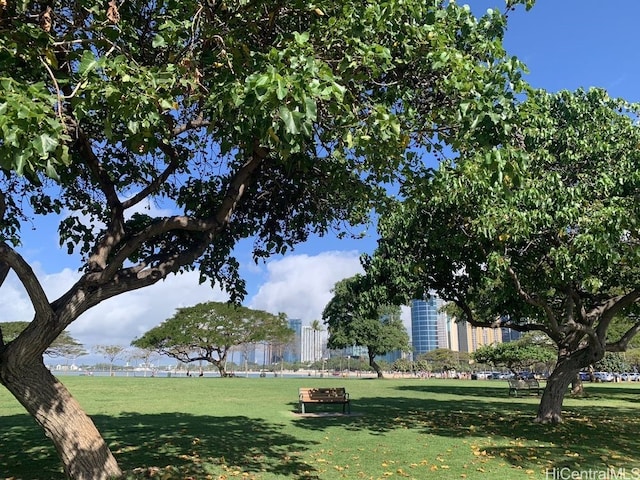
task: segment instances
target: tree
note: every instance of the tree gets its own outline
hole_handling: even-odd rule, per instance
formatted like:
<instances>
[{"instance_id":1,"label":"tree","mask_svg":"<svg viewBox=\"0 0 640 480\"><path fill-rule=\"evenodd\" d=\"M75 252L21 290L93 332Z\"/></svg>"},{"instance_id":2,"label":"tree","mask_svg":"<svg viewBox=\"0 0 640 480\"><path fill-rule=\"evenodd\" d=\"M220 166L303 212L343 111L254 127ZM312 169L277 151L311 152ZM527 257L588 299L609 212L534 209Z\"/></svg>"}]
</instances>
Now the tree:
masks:
<instances>
[{"instance_id":1,"label":"tree","mask_svg":"<svg viewBox=\"0 0 640 480\"><path fill-rule=\"evenodd\" d=\"M228 354L232 347L247 345L269 340L286 340L291 332L283 315L274 315L263 311L255 310L229 303L208 302L180 309L170 318L132 342L133 346L144 349L153 350L160 354L169 356L181 362L207 361L217 367L221 376L226 376L225 366Z\"/></svg>"},{"instance_id":2,"label":"tree","mask_svg":"<svg viewBox=\"0 0 640 480\"><path fill-rule=\"evenodd\" d=\"M51 357L59 357L75 359L81 356L87 355L87 352L83 345L71 336L67 331L63 331L51 344L49 348L45 350L44 354ZM19 321L15 322L4 322L0 323L0 345L4 342L9 342L18 337L18 335L28 327L29 322Z\"/></svg>"},{"instance_id":3,"label":"tree","mask_svg":"<svg viewBox=\"0 0 640 480\"><path fill-rule=\"evenodd\" d=\"M427 362L432 365L433 370L443 371L452 370L459 370L468 371L469 367L469 354L466 352L459 352L444 348L438 348L419 355L415 360Z\"/></svg>"},{"instance_id":4,"label":"tree","mask_svg":"<svg viewBox=\"0 0 640 480\"><path fill-rule=\"evenodd\" d=\"M39 359L56 337L85 311L123 293L150 286L174 274L198 268L202 281L212 281L227 290L232 300L240 302L246 290L233 249L243 239L252 239L255 261L285 252L312 234L349 230L344 226L368 221L369 210L384 198L388 184L408 169L419 168L424 154L464 140L499 143L510 133L498 127L520 87L522 64L506 55L501 44L507 18L494 10L478 20L464 7L430 0L392 0L387 2L327 1L321 7L297 0L283 3L262 0L121 2L62 1L50 2L8 2L0 8L0 132L0 283L13 271L27 292L35 311L31 324L11 342L0 344L0 382L20 401L53 442L68 477L98 479L121 476L118 464L90 418ZM20 249L20 229L23 221L38 228L43 217L58 219L60 240L81 272L79 280L58 298L50 300ZM519 2L530 7L532 0L508 1L509 7ZM150 208L159 204L168 215Z\"/></svg>"},{"instance_id":5,"label":"tree","mask_svg":"<svg viewBox=\"0 0 640 480\"><path fill-rule=\"evenodd\" d=\"M400 317L400 308L395 306L379 305L370 294L371 290L366 278L361 275L357 275L337 282L332 290L333 296L323 311L323 320L327 324L329 333L328 348L339 349L355 346L367 347L368 352L369 364L376 372L379 379L384 377L381 367L376 363L375 358L395 350L410 351L408 335Z\"/></svg>"},{"instance_id":6,"label":"tree","mask_svg":"<svg viewBox=\"0 0 640 480\"><path fill-rule=\"evenodd\" d=\"M101 355L108 361L109 365L109 372L110 376L113 376L113 366L116 360L117 359L126 352L126 347L118 345L98 345L94 347L95 352Z\"/></svg>"},{"instance_id":7,"label":"tree","mask_svg":"<svg viewBox=\"0 0 640 480\"><path fill-rule=\"evenodd\" d=\"M484 345L480 347L473 353L473 357L476 362L491 364L495 366L503 366L507 368L516 375L520 371L532 368L535 364L542 363L546 363L552 360L556 357L556 352L550 348L522 340L492 345Z\"/></svg>"},{"instance_id":8,"label":"tree","mask_svg":"<svg viewBox=\"0 0 640 480\"><path fill-rule=\"evenodd\" d=\"M134 361L137 360L141 360L144 367L144 376L146 377L147 370L152 366L152 362L159 356L155 351L151 349L135 348L130 353L129 358Z\"/></svg>"},{"instance_id":9,"label":"tree","mask_svg":"<svg viewBox=\"0 0 640 480\"><path fill-rule=\"evenodd\" d=\"M611 99L602 89L552 94L532 90L517 108L519 120L512 125L514 142L504 144L485 154L474 148L462 151L454 163L442 163L440 170L413 183L408 182L404 191L407 201L397 204L380 223L381 240L372 258L365 259L366 272L391 290L386 295L401 294L397 301L422 297L426 291L434 291L439 297L455 303L463 313L462 319L476 326L501 326L524 332L543 331L557 346L557 365L548 380L536 417L539 422L559 422L566 389L581 369L601 360L606 351L623 351L640 329L640 322L634 320L615 337L611 327L617 317L632 319L640 296L639 273L639 202L640 129L635 122L640 108L619 99ZM502 167L492 173L484 166L498 162Z\"/></svg>"},{"instance_id":10,"label":"tree","mask_svg":"<svg viewBox=\"0 0 640 480\"><path fill-rule=\"evenodd\" d=\"M629 365L621 352L607 352L604 356L599 362L594 365L594 368L599 371L611 372L616 373L621 373L625 372L629 370Z\"/></svg>"},{"instance_id":11,"label":"tree","mask_svg":"<svg viewBox=\"0 0 640 480\"><path fill-rule=\"evenodd\" d=\"M319 360L317 357L318 352L320 352L322 358L322 346L320 341L320 337L319 333L323 331L323 327L320 321L316 319L311 322L310 326L313 333L313 349L312 353L313 353L312 359L314 364Z\"/></svg>"}]
</instances>

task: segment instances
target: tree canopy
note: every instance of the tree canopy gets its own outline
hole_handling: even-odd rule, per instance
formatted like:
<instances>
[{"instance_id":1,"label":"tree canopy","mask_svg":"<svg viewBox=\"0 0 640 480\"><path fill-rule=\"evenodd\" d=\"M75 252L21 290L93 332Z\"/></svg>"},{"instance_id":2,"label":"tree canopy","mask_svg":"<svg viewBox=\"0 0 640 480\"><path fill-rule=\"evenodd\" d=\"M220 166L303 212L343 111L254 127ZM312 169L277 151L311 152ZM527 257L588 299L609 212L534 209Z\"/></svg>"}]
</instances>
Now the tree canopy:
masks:
<instances>
[{"instance_id":1,"label":"tree canopy","mask_svg":"<svg viewBox=\"0 0 640 480\"><path fill-rule=\"evenodd\" d=\"M464 319L476 326L500 326L522 331L543 331L558 347L558 364L546 387L538 414L539 421L560 421L562 399L569 383L579 370L602 359L605 351L623 351L640 327L634 320L616 338L606 335L615 317L634 313L640 298L639 228L640 130L636 122L640 107L608 96L602 89L551 94L533 89L517 108L516 143L507 143L489 152L466 151L454 161L442 163L439 170L405 186L406 201L399 203L380 223L381 240L373 257L366 260L367 271L390 289L389 295L400 293L401 299L420 297L430 290L445 300L456 303ZM502 162L504 169L493 172L485 168L486 162Z\"/></svg>"},{"instance_id":2,"label":"tree canopy","mask_svg":"<svg viewBox=\"0 0 640 480\"><path fill-rule=\"evenodd\" d=\"M469 353L467 352L454 351L446 348L439 348L425 352L417 356L416 363L429 365L429 370L438 371L458 370L467 371L469 368Z\"/></svg>"},{"instance_id":3,"label":"tree canopy","mask_svg":"<svg viewBox=\"0 0 640 480\"><path fill-rule=\"evenodd\" d=\"M133 346L149 350L154 350L160 354L169 356L181 362L188 363L200 360L209 362L216 366L223 377L226 373L225 369L228 353L234 347L268 341L288 341L294 333L288 326L284 314L274 315L263 311L255 310L229 303L209 302L189 307L181 308L170 318L132 342Z\"/></svg>"},{"instance_id":4,"label":"tree canopy","mask_svg":"<svg viewBox=\"0 0 640 480\"><path fill-rule=\"evenodd\" d=\"M400 317L400 307L376 303L371 297L371 290L366 277L358 275L337 282L332 291L334 295L323 311L323 320L327 324L329 333L328 347L334 349L342 349L354 346L361 346L367 348L370 366L374 369L379 377L383 377L383 372L375 361L375 357L389 353L395 350L410 351L408 334Z\"/></svg>"},{"instance_id":5,"label":"tree canopy","mask_svg":"<svg viewBox=\"0 0 640 480\"><path fill-rule=\"evenodd\" d=\"M546 364L553 361L557 355L554 349L547 345L540 344L530 341L525 337L515 341L481 346L473 354L473 358L476 362L490 364L499 367L505 367L515 374L523 370L531 369L536 364Z\"/></svg>"},{"instance_id":6,"label":"tree canopy","mask_svg":"<svg viewBox=\"0 0 640 480\"><path fill-rule=\"evenodd\" d=\"M175 273L198 269L202 280L217 283L239 302L246 291L233 250L241 239L252 239L255 260L287 251L310 235L368 221L370 211L383 200L389 183L422 167L423 156L453 146L505 143L513 133L502 125L521 86L522 63L506 54L501 45L507 18L493 9L477 20L467 8L438 0L328 1L317 7L305 1L275 2L270 0L99 2L91 0L58 0L54 2L5 2L0 5L0 176L0 283L13 271L27 292L35 311L33 322L10 343L0 345L0 382L15 395L51 438L69 477L96 479L121 476L120 468L94 425L61 384L41 366L33 366L58 335L84 312L106 299L154 284ZM59 219L59 241L76 261L81 278L57 299L49 299L20 249L21 227L25 222L38 228L43 217ZM508 0L508 8L520 2L530 8L532 0ZM69 405L62 413L50 406Z\"/></svg>"}]
</instances>

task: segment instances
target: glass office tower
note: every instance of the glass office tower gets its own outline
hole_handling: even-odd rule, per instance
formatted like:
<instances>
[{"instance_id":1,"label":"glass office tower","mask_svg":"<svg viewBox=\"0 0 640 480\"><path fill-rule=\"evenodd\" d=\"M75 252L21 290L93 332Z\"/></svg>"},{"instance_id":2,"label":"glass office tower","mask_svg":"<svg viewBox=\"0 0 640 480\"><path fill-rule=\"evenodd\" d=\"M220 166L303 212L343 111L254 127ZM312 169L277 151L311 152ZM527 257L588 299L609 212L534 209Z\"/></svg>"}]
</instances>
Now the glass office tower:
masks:
<instances>
[{"instance_id":1,"label":"glass office tower","mask_svg":"<svg viewBox=\"0 0 640 480\"><path fill-rule=\"evenodd\" d=\"M425 300L412 300L411 305L411 317L412 343L415 355L419 355L438 348L450 348L447 333L447 315L439 311L444 302L435 296Z\"/></svg>"}]
</instances>

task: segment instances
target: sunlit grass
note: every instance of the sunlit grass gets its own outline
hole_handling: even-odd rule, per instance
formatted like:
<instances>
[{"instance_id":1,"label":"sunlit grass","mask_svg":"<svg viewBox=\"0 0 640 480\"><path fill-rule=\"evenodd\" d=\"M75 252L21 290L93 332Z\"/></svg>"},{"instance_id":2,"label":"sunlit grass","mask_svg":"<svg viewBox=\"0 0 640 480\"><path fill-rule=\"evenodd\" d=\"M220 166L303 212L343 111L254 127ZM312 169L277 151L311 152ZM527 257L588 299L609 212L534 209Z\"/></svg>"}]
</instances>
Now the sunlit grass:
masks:
<instances>
[{"instance_id":1,"label":"sunlit grass","mask_svg":"<svg viewBox=\"0 0 640 480\"><path fill-rule=\"evenodd\" d=\"M259 479L376 479L393 478L542 479L551 470L603 472L623 468L630 475L640 464L636 451L640 451L640 384L587 385L588 398L565 400L565 423L556 426L532 424L539 398L508 398L506 381L483 381L396 379L379 380L324 378L181 378L61 377L94 420L130 478ZM0 390L0 478L43 479L63 478L53 447L8 392ZM352 397L352 416L297 416L297 389L301 386L345 386ZM341 406L327 406L324 411L339 411Z\"/></svg>"}]
</instances>

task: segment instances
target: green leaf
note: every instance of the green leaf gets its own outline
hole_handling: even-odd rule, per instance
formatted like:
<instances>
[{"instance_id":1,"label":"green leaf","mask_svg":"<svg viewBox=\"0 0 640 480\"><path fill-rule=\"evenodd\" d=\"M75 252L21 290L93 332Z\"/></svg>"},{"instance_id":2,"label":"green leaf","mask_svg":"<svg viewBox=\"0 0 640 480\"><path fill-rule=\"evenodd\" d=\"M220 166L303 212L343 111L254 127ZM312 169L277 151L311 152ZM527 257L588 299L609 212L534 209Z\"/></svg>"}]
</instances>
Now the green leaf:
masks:
<instances>
[{"instance_id":1,"label":"green leaf","mask_svg":"<svg viewBox=\"0 0 640 480\"><path fill-rule=\"evenodd\" d=\"M309 41L309 33L305 31L305 32L301 33L297 32L293 32L294 38L297 44L299 45L303 45Z\"/></svg>"},{"instance_id":2,"label":"green leaf","mask_svg":"<svg viewBox=\"0 0 640 480\"><path fill-rule=\"evenodd\" d=\"M78 68L78 72L82 75L87 74L91 70L95 69L99 63L92 52L88 50L85 50L82 55Z\"/></svg>"},{"instance_id":3,"label":"green leaf","mask_svg":"<svg viewBox=\"0 0 640 480\"><path fill-rule=\"evenodd\" d=\"M164 38L160 34L156 34L152 41L152 46L153 48L166 47L166 42Z\"/></svg>"},{"instance_id":4,"label":"green leaf","mask_svg":"<svg viewBox=\"0 0 640 480\"><path fill-rule=\"evenodd\" d=\"M279 110L280 117L284 123L287 132L293 134L299 134L299 127L294 118L293 112L283 105Z\"/></svg>"},{"instance_id":5,"label":"green leaf","mask_svg":"<svg viewBox=\"0 0 640 480\"><path fill-rule=\"evenodd\" d=\"M282 76L278 75L277 82L277 86L276 93L278 100L282 100L287 96L288 92L288 88L287 84L285 80Z\"/></svg>"},{"instance_id":6,"label":"green leaf","mask_svg":"<svg viewBox=\"0 0 640 480\"><path fill-rule=\"evenodd\" d=\"M46 158L48 155L48 153L54 151L58 145L58 141L47 134L43 133L34 139L33 144L36 151L42 158Z\"/></svg>"},{"instance_id":7,"label":"green leaf","mask_svg":"<svg viewBox=\"0 0 640 480\"><path fill-rule=\"evenodd\" d=\"M59 180L59 177L57 172L53 164L49 161L47 161L45 172L47 176L55 180Z\"/></svg>"},{"instance_id":8,"label":"green leaf","mask_svg":"<svg viewBox=\"0 0 640 480\"><path fill-rule=\"evenodd\" d=\"M317 105L314 99L312 98L307 97L306 99L305 97L305 107L307 119L308 121L315 122L317 119Z\"/></svg>"}]
</instances>

